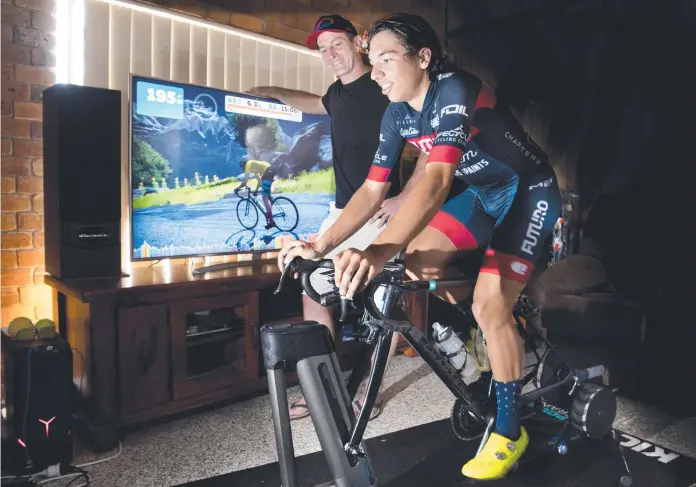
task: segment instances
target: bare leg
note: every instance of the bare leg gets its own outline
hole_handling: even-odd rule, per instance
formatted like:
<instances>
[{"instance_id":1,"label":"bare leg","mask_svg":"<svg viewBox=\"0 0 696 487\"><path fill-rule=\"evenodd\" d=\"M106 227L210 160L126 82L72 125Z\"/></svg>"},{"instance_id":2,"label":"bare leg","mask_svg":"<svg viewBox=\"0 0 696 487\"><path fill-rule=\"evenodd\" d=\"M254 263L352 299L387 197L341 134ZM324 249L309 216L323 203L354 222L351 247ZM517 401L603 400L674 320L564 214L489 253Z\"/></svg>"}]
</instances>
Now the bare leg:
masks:
<instances>
[{"instance_id":1,"label":"bare leg","mask_svg":"<svg viewBox=\"0 0 696 487\"><path fill-rule=\"evenodd\" d=\"M262 199L263 199L266 210L266 214L269 221L269 223L273 223L273 217L271 204L269 196L263 195Z\"/></svg>"},{"instance_id":2,"label":"bare leg","mask_svg":"<svg viewBox=\"0 0 696 487\"><path fill-rule=\"evenodd\" d=\"M472 310L477 321L486 337L488 354L494 379L501 382L507 382L521 378L522 374L524 357L522 344L520 336L516 329L512 313L514 304L523 288L524 284L502 278L497 275L489 273L481 273L478 278L474 293Z\"/></svg>"},{"instance_id":3,"label":"bare leg","mask_svg":"<svg viewBox=\"0 0 696 487\"><path fill-rule=\"evenodd\" d=\"M487 348L495 385L497 401L497 413L495 429L480 452L461 469L464 476L480 479L500 478L505 475L525 452L529 441L526 431L521 427L519 417L519 401L522 385L521 380L523 369L523 349L521 339L515 327L512 311L515 301L525 285L491 273L481 272L474 291L474 298L472 308L474 315L486 338Z\"/></svg>"}]
</instances>

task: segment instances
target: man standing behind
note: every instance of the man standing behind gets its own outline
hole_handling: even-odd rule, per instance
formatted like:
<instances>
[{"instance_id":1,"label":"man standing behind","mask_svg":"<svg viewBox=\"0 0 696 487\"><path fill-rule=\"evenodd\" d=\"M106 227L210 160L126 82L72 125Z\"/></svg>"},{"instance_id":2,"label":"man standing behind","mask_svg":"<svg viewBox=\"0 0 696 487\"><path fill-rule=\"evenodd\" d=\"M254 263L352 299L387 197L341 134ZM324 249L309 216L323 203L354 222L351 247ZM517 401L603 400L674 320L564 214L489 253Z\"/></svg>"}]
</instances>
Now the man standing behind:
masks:
<instances>
[{"instance_id":1,"label":"man standing behind","mask_svg":"<svg viewBox=\"0 0 696 487\"><path fill-rule=\"evenodd\" d=\"M336 205L322 224L319 233L323 233L335 222L343 208L366 179L378 146L382 116L389 102L388 98L382 94L381 87L370 78L371 69L363 61L361 46L362 40L352 23L339 15L327 15L319 18L312 33L308 35L306 42L307 48L320 51L323 61L338 77L323 96L295 90L273 87L256 87L249 90L250 94L277 99L305 113L328 114L331 119L331 132L333 151L333 163L336 185ZM403 194L399 195L398 171L392 171L387 198L372 220L359 229L327 258L347 248L364 249L372 243L398 208ZM335 338L335 328L331 309L323 307L307 296L303 296L303 319L325 324ZM291 405L290 419L305 418L309 413L305 402L303 397ZM324 293L330 290L330 284L323 280L318 271L310 278L317 292ZM395 334L389 357L394 356L397 340ZM372 417L379 415L381 403L377 401ZM418 177L411 177L407 189L412 187Z\"/></svg>"}]
</instances>

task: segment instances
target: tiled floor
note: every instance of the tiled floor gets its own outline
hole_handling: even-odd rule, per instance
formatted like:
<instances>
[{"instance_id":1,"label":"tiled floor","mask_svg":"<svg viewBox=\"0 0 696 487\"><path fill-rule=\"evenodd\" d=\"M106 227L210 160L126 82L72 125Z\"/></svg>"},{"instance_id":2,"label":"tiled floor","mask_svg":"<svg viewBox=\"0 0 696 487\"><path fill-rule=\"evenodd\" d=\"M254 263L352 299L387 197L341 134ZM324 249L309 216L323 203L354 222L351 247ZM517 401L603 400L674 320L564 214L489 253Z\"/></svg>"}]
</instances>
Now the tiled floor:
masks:
<instances>
[{"instance_id":1,"label":"tiled floor","mask_svg":"<svg viewBox=\"0 0 696 487\"><path fill-rule=\"evenodd\" d=\"M268 396L261 396L247 401L192 415L185 418L129 434L124 440L121 453L113 459L87 467L93 487L110 487L169 486L203 478L207 478L276 461L275 442ZM386 373L384 395L386 402L382 415L368 425L366 438L372 437L449 417L454 398L422 359L397 356ZM696 418L681 418L669 417L641 404L619 398L619 407L615 426L624 432L658 444L673 451L696 458ZM310 418L293 422L293 431L296 454L301 455L319 450L319 445ZM79 451L75 463L80 464L113 456L115 452L109 452L97 457L89 452ZM290 401L300 395L298 386L289 390Z\"/></svg>"}]
</instances>

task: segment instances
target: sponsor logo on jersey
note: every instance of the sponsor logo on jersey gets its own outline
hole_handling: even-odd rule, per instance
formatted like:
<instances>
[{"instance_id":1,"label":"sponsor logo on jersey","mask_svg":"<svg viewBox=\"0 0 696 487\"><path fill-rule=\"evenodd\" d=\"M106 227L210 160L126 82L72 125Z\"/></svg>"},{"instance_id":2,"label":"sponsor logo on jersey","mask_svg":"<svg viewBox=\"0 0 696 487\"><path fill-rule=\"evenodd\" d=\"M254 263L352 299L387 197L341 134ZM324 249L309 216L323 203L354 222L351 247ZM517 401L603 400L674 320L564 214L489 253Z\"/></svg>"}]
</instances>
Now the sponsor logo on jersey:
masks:
<instances>
[{"instance_id":1,"label":"sponsor logo on jersey","mask_svg":"<svg viewBox=\"0 0 696 487\"><path fill-rule=\"evenodd\" d=\"M529 255L533 255L534 249L538 243L538 238L540 234L540 229L542 228L545 216L548 209L548 202L541 200L537 204L527 228L526 234L521 246L521 250Z\"/></svg>"},{"instance_id":2,"label":"sponsor logo on jersey","mask_svg":"<svg viewBox=\"0 0 696 487\"><path fill-rule=\"evenodd\" d=\"M407 114L402 118L398 118L397 121L397 125L411 125L416 124L416 120L409 115Z\"/></svg>"},{"instance_id":3,"label":"sponsor logo on jersey","mask_svg":"<svg viewBox=\"0 0 696 487\"><path fill-rule=\"evenodd\" d=\"M510 264L510 268L516 273L521 275L524 276L526 275L529 269L528 265L522 262L518 261L512 261Z\"/></svg>"},{"instance_id":4,"label":"sponsor logo on jersey","mask_svg":"<svg viewBox=\"0 0 696 487\"><path fill-rule=\"evenodd\" d=\"M549 187L551 184L553 180L553 177L534 185L530 185L529 188L530 191L535 188L542 187Z\"/></svg>"},{"instance_id":5,"label":"sponsor logo on jersey","mask_svg":"<svg viewBox=\"0 0 696 487\"><path fill-rule=\"evenodd\" d=\"M380 133L380 136L379 140L380 142L384 142L386 141L382 133Z\"/></svg>"},{"instance_id":6,"label":"sponsor logo on jersey","mask_svg":"<svg viewBox=\"0 0 696 487\"><path fill-rule=\"evenodd\" d=\"M468 117L468 113L466 111L467 107L463 105L456 104L452 104L444 107L441 109L440 116L444 117L445 115L460 114Z\"/></svg>"},{"instance_id":7,"label":"sponsor logo on jersey","mask_svg":"<svg viewBox=\"0 0 696 487\"><path fill-rule=\"evenodd\" d=\"M419 134L419 130L415 127L411 127L407 129L400 129L400 135L405 138Z\"/></svg>"},{"instance_id":8,"label":"sponsor logo on jersey","mask_svg":"<svg viewBox=\"0 0 696 487\"><path fill-rule=\"evenodd\" d=\"M447 142L462 145L464 145L468 142L469 136L464 130L463 125L459 125L458 127L454 129L441 132L437 134L436 142Z\"/></svg>"},{"instance_id":9,"label":"sponsor logo on jersey","mask_svg":"<svg viewBox=\"0 0 696 487\"><path fill-rule=\"evenodd\" d=\"M383 162L387 160L387 155L381 156L378 151L374 156L373 163L379 165Z\"/></svg>"},{"instance_id":10,"label":"sponsor logo on jersey","mask_svg":"<svg viewBox=\"0 0 696 487\"><path fill-rule=\"evenodd\" d=\"M425 153L429 154L432 149L433 145L433 136L428 135L424 135L424 136L407 139L408 142L412 144Z\"/></svg>"},{"instance_id":11,"label":"sponsor logo on jersey","mask_svg":"<svg viewBox=\"0 0 696 487\"><path fill-rule=\"evenodd\" d=\"M477 172L489 165L489 162L485 159L481 159L481 160L469 166L459 167L456 169L455 173L459 176L469 175Z\"/></svg>"},{"instance_id":12,"label":"sponsor logo on jersey","mask_svg":"<svg viewBox=\"0 0 696 487\"><path fill-rule=\"evenodd\" d=\"M443 73L439 75L438 76L438 80L446 79L454 74L455 73L452 72L448 73Z\"/></svg>"},{"instance_id":13,"label":"sponsor logo on jersey","mask_svg":"<svg viewBox=\"0 0 696 487\"><path fill-rule=\"evenodd\" d=\"M434 117L430 122L431 126L433 129L437 129L439 126L439 117L436 113Z\"/></svg>"},{"instance_id":14,"label":"sponsor logo on jersey","mask_svg":"<svg viewBox=\"0 0 696 487\"><path fill-rule=\"evenodd\" d=\"M478 155L478 151L471 150L467 150L463 155L462 157L462 161L460 162L467 162L472 158L477 156Z\"/></svg>"},{"instance_id":15,"label":"sponsor logo on jersey","mask_svg":"<svg viewBox=\"0 0 696 487\"><path fill-rule=\"evenodd\" d=\"M541 164L542 161L532 152L527 149L519 139L509 132L506 132L505 135L506 138L520 149L524 156L528 158L537 164ZM533 146L539 149L538 145L534 143L527 137L528 146L529 145Z\"/></svg>"}]
</instances>

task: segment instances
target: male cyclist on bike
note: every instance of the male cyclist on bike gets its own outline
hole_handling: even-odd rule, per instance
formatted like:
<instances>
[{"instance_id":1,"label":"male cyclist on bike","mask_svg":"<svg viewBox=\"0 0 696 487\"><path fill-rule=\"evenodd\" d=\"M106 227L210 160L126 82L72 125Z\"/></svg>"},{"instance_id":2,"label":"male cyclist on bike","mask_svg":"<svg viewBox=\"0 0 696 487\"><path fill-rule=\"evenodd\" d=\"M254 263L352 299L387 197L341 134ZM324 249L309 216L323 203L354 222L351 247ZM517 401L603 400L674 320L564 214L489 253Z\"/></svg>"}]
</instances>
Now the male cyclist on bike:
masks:
<instances>
[{"instance_id":1,"label":"male cyclist on bike","mask_svg":"<svg viewBox=\"0 0 696 487\"><path fill-rule=\"evenodd\" d=\"M458 251L487 248L474 291L472 311L485 336L496 391L498 412L495 429L480 452L462 467L463 475L480 480L504 477L528 447L529 437L519 421L519 400L523 367L523 348L511 313L515 302L527 282L560 213L561 197L553 170L541 148L530 139L508 108L497 102L494 92L476 77L451 66L432 27L418 15L397 14L380 20L367 31L372 77L391 101L382 120L380 143L367 181L350 201L338 221L316 243L288 244L278 256L288 262L295 257L320 258L345 239L379 204L386 189L385 181L404 143L410 142L429 155L425 172L387 227L366 250L349 249L334 257L336 282L342 294L349 298L382 269L390 257L405 247L408 272L415 279L437 279Z\"/></svg>"},{"instance_id":2,"label":"male cyclist on bike","mask_svg":"<svg viewBox=\"0 0 696 487\"><path fill-rule=\"evenodd\" d=\"M268 230L276 225L273 218L271 203L270 199L271 189L275 175L270 163L264 161L242 158L240 161L240 167L244 170L244 175L241 184L235 189L235 193L247 186L251 174L254 174L257 184L255 193L256 195L260 186L262 191L262 197L266 210L267 223L265 227Z\"/></svg>"}]
</instances>

